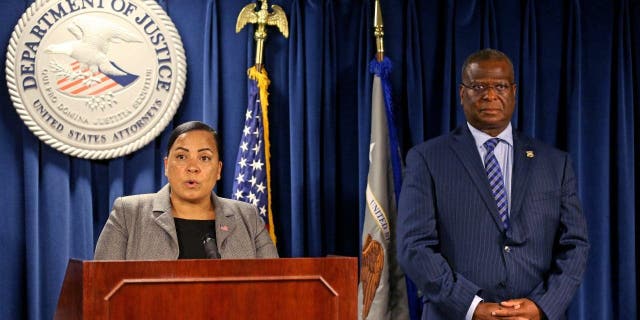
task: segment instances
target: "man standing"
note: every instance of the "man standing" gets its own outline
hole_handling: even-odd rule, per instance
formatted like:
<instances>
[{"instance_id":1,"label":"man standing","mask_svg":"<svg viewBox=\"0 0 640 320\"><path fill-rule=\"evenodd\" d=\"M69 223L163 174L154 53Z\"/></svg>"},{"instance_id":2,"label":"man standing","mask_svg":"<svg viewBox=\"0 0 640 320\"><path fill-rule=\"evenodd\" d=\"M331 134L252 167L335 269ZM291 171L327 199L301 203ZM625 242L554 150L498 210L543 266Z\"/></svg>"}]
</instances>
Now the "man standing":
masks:
<instances>
[{"instance_id":1,"label":"man standing","mask_svg":"<svg viewBox=\"0 0 640 320\"><path fill-rule=\"evenodd\" d=\"M587 229L577 194L576 178L568 154L513 130L510 121L515 108L516 88L512 63L504 53L491 49L485 49L469 55L463 66L459 94L467 122L450 133L418 145L409 151L399 204L397 230L399 264L424 294L423 319L494 319L507 318L538 319L562 319L582 278L588 255Z\"/></svg>"}]
</instances>

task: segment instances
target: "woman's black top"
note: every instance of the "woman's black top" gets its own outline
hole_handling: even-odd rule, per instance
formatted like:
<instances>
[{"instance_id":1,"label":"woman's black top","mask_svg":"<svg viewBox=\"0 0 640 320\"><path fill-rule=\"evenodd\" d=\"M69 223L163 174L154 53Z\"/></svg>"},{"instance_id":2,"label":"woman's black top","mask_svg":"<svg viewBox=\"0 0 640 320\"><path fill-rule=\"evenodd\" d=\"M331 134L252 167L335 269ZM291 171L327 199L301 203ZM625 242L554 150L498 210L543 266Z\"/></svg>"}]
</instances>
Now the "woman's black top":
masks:
<instances>
[{"instance_id":1,"label":"woman's black top","mask_svg":"<svg viewBox=\"0 0 640 320\"><path fill-rule=\"evenodd\" d=\"M215 244L215 220L194 220L178 218L174 217L179 247L179 259L205 259L207 258L203 244L207 236L212 237Z\"/></svg>"}]
</instances>

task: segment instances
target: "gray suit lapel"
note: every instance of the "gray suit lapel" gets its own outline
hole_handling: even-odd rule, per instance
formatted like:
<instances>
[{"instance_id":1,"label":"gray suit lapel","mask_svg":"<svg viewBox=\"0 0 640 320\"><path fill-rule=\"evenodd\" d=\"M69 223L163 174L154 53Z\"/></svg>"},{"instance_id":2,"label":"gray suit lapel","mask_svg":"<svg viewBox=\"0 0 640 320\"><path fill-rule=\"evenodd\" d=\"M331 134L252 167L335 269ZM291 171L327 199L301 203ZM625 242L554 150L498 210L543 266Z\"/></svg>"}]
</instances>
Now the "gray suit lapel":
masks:
<instances>
[{"instance_id":1,"label":"gray suit lapel","mask_svg":"<svg viewBox=\"0 0 640 320\"><path fill-rule=\"evenodd\" d=\"M236 228L236 222L233 216L234 216L233 211L229 210L225 208L225 204L212 192L212 198L216 215L215 221L216 235L216 240L218 248L220 255L224 258L233 256L233 252L227 250L227 240L233 233Z\"/></svg>"},{"instance_id":2,"label":"gray suit lapel","mask_svg":"<svg viewBox=\"0 0 640 320\"><path fill-rule=\"evenodd\" d=\"M465 168L484 202L487 208L491 213L493 219L497 226L501 230L505 230L500 219L495 200L490 190L489 182L473 137L466 124L456 129L453 134L453 142L450 146Z\"/></svg>"},{"instance_id":3,"label":"gray suit lapel","mask_svg":"<svg viewBox=\"0 0 640 320\"><path fill-rule=\"evenodd\" d=\"M161 190L157 192L153 200L153 209L154 221L171 236L173 244L178 249L178 243L177 234L171 208L170 193L170 187L167 183Z\"/></svg>"}]
</instances>

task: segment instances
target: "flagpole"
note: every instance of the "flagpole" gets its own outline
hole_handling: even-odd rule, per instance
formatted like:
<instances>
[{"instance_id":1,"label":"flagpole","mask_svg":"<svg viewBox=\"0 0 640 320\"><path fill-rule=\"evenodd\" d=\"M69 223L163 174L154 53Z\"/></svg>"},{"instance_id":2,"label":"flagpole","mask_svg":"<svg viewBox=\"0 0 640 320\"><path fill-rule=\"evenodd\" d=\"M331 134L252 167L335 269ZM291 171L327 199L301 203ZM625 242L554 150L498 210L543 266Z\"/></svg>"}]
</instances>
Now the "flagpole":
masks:
<instances>
[{"instance_id":1,"label":"flagpole","mask_svg":"<svg viewBox=\"0 0 640 320\"><path fill-rule=\"evenodd\" d=\"M243 7L237 19L236 28L236 33L239 33L246 24L256 24L254 35L256 45L255 64L247 70L248 77L253 81L250 85L250 100L252 89L257 87L259 91L257 98L253 96L254 101L249 101L249 106L259 106L261 110L253 110L256 112L249 112L249 107L247 113L255 117L259 112L260 116L259 119L262 129L263 144L266 179L267 198L266 199L266 212L268 229L271 238L276 244L271 202L271 180L270 147L268 112L268 87L270 83L267 73L263 66L262 58L263 54L264 44L267 34L267 26L276 26L286 39L288 36L288 23L286 15L281 7L277 5L271 5L271 10L270 12L267 0L262 0L260 9L256 10L258 3L251 3ZM239 200L243 200L246 195L235 188L243 188L240 183L234 183L234 197ZM239 158L243 154L239 149ZM249 197L256 195L249 193ZM255 198L251 201L257 202ZM262 213L263 208L259 208ZM260 148L259 143L256 147Z\"/></svg>"},{"instance_id":2,"label":"flagpole","mask_svg":"<svg viewBox=\"0 0 640 320\"><path fill-rule=\"evenodd\" d=\"M384 25L383 24L381 8L379 0L375 0L374 15L374 35L376 39L376 58L378 62L382 62L384 58L384 45L383 41L384 33L383 29Z\"/></svg>"},{"instance_id":3,"label":"flagpole","mask_svg":"<svg viewBox=\"0 0 640 320\"><path fill-rule=\"evenodd\" d=\"M389 81L390 61L385 58L383 37L384 35L383 27L384 29L380 0L375 0L374 11L374 34L376 41L376 60L378 64L384 95L385 104L387 109L387 119L388 123L391 152L391 163L394 173L394 192L396 196L395 200L399 200L399 195L401 184L401 169L402 165L399 153L399 143L393 119L393 111L391 107L391 97L390 95L391 89ZM418 320L421 316L421 300L418 296L418 290L413 282L407 277L404 282L406 293L406 301L409 315L407 316L412 320ZM397 281L401 275L401 271L396 270ZM402 306L398 309L403 313ZM381 69L389 68L386 72Z\"/></svg>"}]
</instances>

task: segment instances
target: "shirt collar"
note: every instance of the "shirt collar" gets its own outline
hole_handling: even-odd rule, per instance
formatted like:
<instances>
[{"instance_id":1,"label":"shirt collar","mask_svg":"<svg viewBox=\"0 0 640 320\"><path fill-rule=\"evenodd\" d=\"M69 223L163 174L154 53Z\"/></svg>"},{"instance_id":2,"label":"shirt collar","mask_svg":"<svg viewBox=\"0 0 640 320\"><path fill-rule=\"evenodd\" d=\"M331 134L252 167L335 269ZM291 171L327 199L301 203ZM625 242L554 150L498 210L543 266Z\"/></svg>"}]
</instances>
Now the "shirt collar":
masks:
<instances>
[{"instance_id":1,"label":"shirt collar","mask_svg":"<svg viewBox=\"0 0 640 320\"><path fill-rule=\"evenodd\" d=\"M467 121L467 125L471 132L474 138L477 147L479 150L481 146L483 146L486 141L495 137L493 137L485 133L474 127ZM507 124L509 125L496 137L505 142L510 146L513 146L513 135L511 123Z\"/></svg>"}]
</instances>

